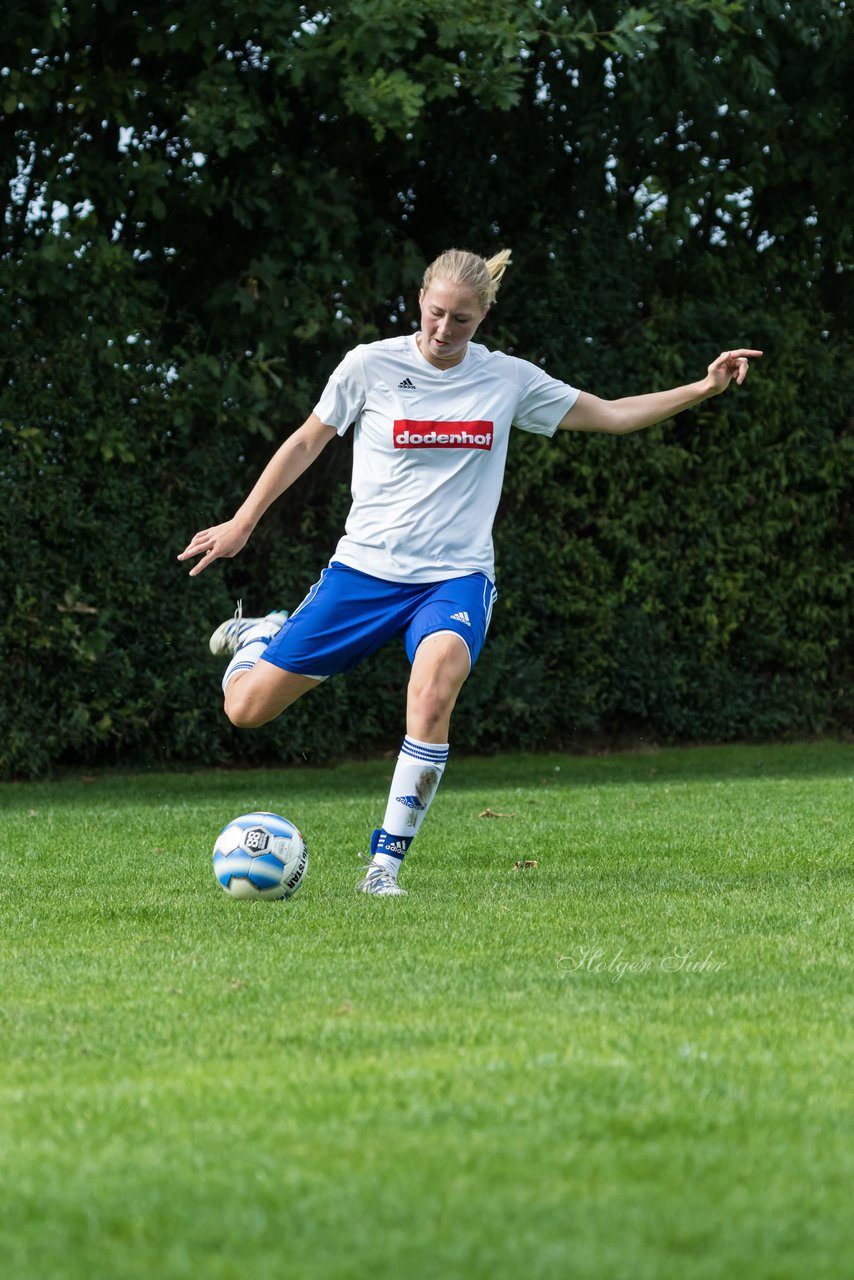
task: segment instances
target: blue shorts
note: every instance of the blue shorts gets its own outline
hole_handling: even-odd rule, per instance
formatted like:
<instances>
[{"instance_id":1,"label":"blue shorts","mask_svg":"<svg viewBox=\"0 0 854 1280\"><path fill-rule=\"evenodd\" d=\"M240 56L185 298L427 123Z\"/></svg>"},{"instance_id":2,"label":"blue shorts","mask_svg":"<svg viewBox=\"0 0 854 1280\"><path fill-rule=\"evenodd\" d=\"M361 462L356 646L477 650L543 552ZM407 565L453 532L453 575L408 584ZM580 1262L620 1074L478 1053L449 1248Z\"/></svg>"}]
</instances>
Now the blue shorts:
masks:
<instances>
[{"instance_id":1,"label":"blue shorts","mask_svg":"<svg viewBox=\"0 0 854 1280\"><path fill-rule=\"evenodd\" d=\"M376 578L335 561L321 573L321 577L265 650L263 660L291 672L322 678L349 671L391 639L402 633L410 663L421 641L433 633L450 631L460 636L468 646L472 666L482 649L497 593L491 581L482 572L433 583L401 584Z\"/></svg>"}]
</instances>

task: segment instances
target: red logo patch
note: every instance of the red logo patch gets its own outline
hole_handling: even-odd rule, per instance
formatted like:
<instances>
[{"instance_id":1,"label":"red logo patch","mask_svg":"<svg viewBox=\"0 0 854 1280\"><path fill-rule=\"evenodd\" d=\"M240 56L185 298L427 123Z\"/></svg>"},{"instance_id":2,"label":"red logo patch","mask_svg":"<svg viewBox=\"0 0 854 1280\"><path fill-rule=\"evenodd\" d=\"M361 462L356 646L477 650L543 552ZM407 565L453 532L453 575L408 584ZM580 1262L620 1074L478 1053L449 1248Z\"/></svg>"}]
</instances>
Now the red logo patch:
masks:
<instances>
[{"instance_id":1,"label":"red logo patch","mask_svg":"<svg viewBox=\"0 0 854 1280\"><path fill-rule=\"evenodd\" d=\"M394 448L399 449L442 448L492 450L494 424L490 421L475 421L451 422L405 420L394 420Z\"/></svg>"}]
</instances>

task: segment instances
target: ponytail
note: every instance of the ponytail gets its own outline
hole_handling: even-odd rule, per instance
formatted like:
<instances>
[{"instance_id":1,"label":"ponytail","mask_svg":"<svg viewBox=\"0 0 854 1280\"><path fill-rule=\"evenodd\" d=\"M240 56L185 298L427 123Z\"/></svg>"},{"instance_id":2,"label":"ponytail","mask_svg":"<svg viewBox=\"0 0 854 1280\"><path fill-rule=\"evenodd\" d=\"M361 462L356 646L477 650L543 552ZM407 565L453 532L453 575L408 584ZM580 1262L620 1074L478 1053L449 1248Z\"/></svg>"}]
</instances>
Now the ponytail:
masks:
<instances>
[{"instance_id":1,"label":"ponytail","mask_svg":"<svg viewBox=\"0 0 854 1280\"><path fill-rule=\"evenodd\" d=\"M486 269L493 283L492 297L489 301L493 301L507 266L511 264L511 250L504 249L485 262Z\"/></svg>"}]
</instances>

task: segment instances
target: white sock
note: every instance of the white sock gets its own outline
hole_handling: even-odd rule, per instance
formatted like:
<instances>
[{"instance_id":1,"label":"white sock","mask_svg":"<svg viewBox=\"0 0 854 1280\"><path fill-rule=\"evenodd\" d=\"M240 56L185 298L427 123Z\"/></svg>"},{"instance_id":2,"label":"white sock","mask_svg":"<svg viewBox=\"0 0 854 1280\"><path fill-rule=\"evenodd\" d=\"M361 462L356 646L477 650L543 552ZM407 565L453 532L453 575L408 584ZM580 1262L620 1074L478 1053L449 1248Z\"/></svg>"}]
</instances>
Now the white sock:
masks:
<instances>
[{"instance_id":1,"label":"white sock","mask_svg":"<svg viewBox=\"0 0 854 1280\"><path fill-rule=\"evenodd\" d=\"M372 840L372 860L387 869L395 878L406 851L420 828L442 778L449 751L449 745L422 742L406 735L395 768L382 828L374 833Z\"/></svg>"},{"instance_id":2,"label":"white sock","mask_svg":"<svg viewBox=\"0 0 854 1280\"><path fill-rule=\"evenodd\" d=\"M227 667L222 680L222 688L224 693L229 680L238 672L252 670L270 642L269 636L263 639L250 640L237 650Z\"/></svg>"}]
</instances>

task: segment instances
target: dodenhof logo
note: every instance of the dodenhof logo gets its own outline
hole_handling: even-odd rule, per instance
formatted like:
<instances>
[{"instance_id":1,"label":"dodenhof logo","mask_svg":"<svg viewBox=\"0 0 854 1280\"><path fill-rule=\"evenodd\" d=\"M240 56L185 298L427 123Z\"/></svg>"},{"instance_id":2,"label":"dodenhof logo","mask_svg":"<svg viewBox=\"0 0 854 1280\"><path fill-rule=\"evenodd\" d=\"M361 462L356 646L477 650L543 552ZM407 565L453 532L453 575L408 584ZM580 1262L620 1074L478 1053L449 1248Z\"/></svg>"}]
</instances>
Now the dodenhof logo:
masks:
<instances>
[{"instance_id":1,"label":"dodenhof logo","mask_svg":"<svg viewBox=\"0 0 854 1280\"><path fill-rule=\"evenodd\" d=\"M441 448L491 450L494 431L494 422L484 420L443 422L410 420L404 419L393 422L394 444L395 449Z\"/></svg>"}]
</instances>

